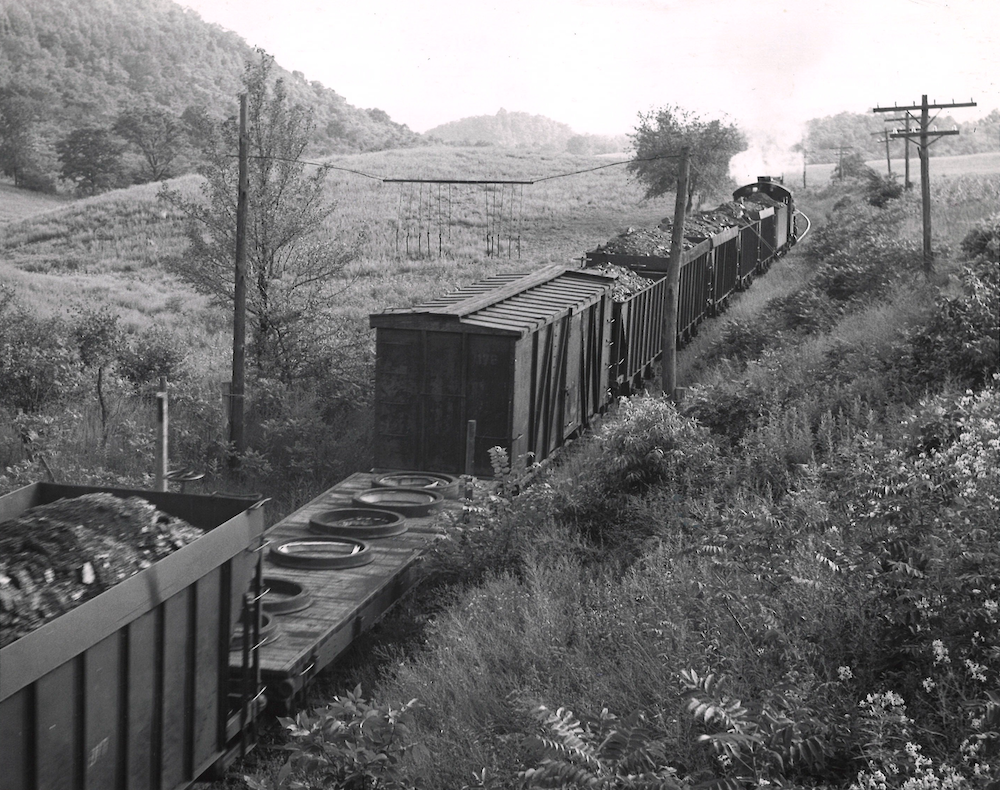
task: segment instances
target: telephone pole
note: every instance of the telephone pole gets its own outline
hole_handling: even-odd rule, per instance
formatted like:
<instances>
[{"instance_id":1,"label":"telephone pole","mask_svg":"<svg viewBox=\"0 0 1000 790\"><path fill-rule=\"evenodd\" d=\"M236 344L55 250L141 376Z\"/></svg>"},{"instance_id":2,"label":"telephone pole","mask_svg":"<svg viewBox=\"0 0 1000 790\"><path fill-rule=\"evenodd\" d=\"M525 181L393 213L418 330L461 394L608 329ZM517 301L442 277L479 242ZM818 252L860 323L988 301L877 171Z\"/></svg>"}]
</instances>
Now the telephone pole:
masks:
<instances>
[{"instance_id":1,"label":"telephone pole","mask_svg":"<svg viewBox=\"0 0 1000 790\"><path fill-rule=\"evenodd\" d=\"M883 132L875 132L871 133L871 136L878 137L884 137L887 166L887 173L890 178L892 174L891 168L890 147L890 133L888 129L884 129Z\"/></svg>"},{"instance_id":2,"label":"telephone pole","mask_svg":"<svg viewBox=\"0 0 1000 790\"><path fill-rule=\"evenodd\" d=\"M843 160L845 152L852 151L852 147L850 146L841 145L836 147L821 149L828 151L838 151L838 157L836 171L841 179L844 177L843 168Z\"/></svg>"},{"instance_id":3,"label":"telephone pole","mask_svg":"<svg viewBox=\"0 0 1000 790\"><path fill-rule=\"evenodd\" d=\"M910 173L910 140L908 136L904 140L904 188L909 191L912 187ZM883 120L887 123L905 123L905 131L908 135L911 130L911 117L908 113L903 117L887 118Z\"/></svg>"},{"instance_id":4,"label":"telephone pole","mask_svg":"<svg viewBox=\"0 0 1000 790\"><path fill-rule=\"evenodd\" d=\"M664 394L674 403L678 403L676 373L678 301L680 267L683 248L683 239L689 170L689 149L685 147L681 151L680 158L670 254L663 297L664 301L663 320L661 332L662 347L661 386Z\"/></svg>"},{"instance_id":5,"label":"telephone pole","mask_svg":"<svg viewBox=\"0 0 1000 790\"><path fill-rule=\"evenodd\" d=\"M240 95L239 141L238 152L238 184L236 225L234 300L234 330L232 372L232 383L230 391L230 441L232 448L229 465L237 467L246 448L244 425L245 377L246 283L246 233L248 198L248 171L247 94Z\"/></svg>"},{"instance_id":6,"label":"telephone pole","mask_svg":"<svg viewBox=\"0 0 1000 790\"><path fill-rule=\"evenodd\" d=\"M923 266L925 275L930 275L933 271L933 253L931 245L931 224L929 162L929 146L944 136L960 134L958 130L934 131L930 130L930 110L977 106L975 102L941 104L928 102L926 93L922 98L920 105L884 107L874 107L873 112L878 113L902 111L908 113L920 110L919 128L916 132L910 131L891 133L892 138L914 139L918 147L921 175L921 193L923 228Z\"/></svg>"}]
</instances>

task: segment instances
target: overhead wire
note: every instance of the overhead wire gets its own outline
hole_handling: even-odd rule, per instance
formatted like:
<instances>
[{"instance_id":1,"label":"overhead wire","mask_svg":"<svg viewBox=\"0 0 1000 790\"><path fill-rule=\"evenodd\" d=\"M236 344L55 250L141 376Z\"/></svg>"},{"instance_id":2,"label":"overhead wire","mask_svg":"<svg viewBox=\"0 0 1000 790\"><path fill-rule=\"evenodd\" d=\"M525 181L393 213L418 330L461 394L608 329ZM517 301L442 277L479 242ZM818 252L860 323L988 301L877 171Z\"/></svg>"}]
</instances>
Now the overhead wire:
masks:
<instances>
[{"instance_id":1,"label":"overhead wire","mask_svg":"<svg viewBox=\"0 0 1000 790\"><path fill-rule=\"evenodd\" d=\"M490 184L531 185L550 180L582 174L617 166L640 162L645 162L680 158L681 154L666 154L652 157L637 158L609 163L591 168L555 174L524 180L485 179L481 180L455 179L409 179L385 177L350 168L323 162L318 162L302 159L273 156L251 156L252 159L268 159L314 166L322 169L343 171L386 183L403 183L474 184Z\"/></svg>"}]
</instances>

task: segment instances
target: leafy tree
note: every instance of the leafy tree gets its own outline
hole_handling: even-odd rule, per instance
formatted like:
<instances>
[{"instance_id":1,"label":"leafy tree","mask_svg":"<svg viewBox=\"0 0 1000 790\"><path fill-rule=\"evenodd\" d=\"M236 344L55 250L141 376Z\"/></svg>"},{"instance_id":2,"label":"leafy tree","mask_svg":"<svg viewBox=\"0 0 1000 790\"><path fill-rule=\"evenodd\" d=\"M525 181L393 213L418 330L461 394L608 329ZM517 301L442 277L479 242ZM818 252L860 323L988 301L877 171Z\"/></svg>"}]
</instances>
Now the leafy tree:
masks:
<instances>
[{"instance_id":1,"label":"leafy tree","mask_svg":"<svg viewBox=\"0 0 1000 790\"><path fill-rule=\"evenodd\" d=\"M678 107L667 107L639 116L639 124L630 138L636 155L627 167L646 185L646 198L651 199L676 190L679 160L671 157L687 146L690 152L690 175L688 184L687 209L693 209L696 195L704 198L708 193L730 186L729 163L733 156L747 148L746 136L735 125L718 120L706 121L696 114Z\"/></svg>"},{"instance_id":2,"label":"leafy tree","mask_svg":"<svg viewBox=\"0 0 1000 790\"><path fill-rule=\"evenodd\" d=\"M0 89L0 169L4 174L14 178L15 186L20 186L25 172L34 166L36 141L34 132L35 118L35 109L32 102L9 87Z\"/></svg>"},{"instance_id":3,"label":"leafy tree","mask_svg":"<svg viewBox=\"0 0 1000 790\"><path fill-rule=\"evenodd\" d=\"M80 358L85 367L96 369L96 391L100 407L102 428L102 442L107 441L108 409L104 391L104 379L107 368L113 365L124 344L124 334L119 322L119 317L106 307L95 310L85 310L80 313L73 330L73 335L78 347Z\"/></svg>"},{"instance_id":4,"label":"leafy tree","mask_svg":"<svg viewBox=\"0 0 1000 790\"><path fill-rule=\"evenodd\" d=\"M82 127L74 130L56 144L56 148L61 166L60 174L64 179L74 182L78 191L84 194L93 195L112 187L119 182L122 166L121 155L124 149L109 129L101 127Z\"/></svg>"},{"instance_id":5,"label":"leafy tree","mask_svg":"<svg viewBox=\"0 0 1000 790\"><path fill-rule=\"evenodd\" d=\"M143 182L163 180L171 175L171 167L186 140L186 132L183 122L170 113L149 103L128 107L119 114L113 127L115 132L138 150L145 164L141 176Z\"/></svg>"},{"instance_id":6,"label":"leafy tree","mask_svg":"<svg viewBox=\"0 0 1000 790\"><path fill-rule=\"evenodd\" d=\"M865 158L862 152L858 151L850 151L842 156L833 171L832 178L839 180L850 178L868 178L870 172L874 172L865 164Z\"/></svg>"},{"instance_id":7,"label":"leafy tree","mask_svg":"<svg viewBox=\"0 0 1000 790\"><path fill-rule=\"evenodd\" d=\"M282 79L273 79L274 59L263 52L246 66L242 84L248 96L249 186L247 233L247 315L249 359L260 375L275 377L289 383L308 372L326 336L336 332L336 322L327 319L331 303L330 282L354 256L354 246L345 244L326 229L326 222L336 207L325 195L323 169L309 173L302 159L313 133L313 117L307 109L291 103ZM203 200L191 202L175 191L163 190L160 197L176 206L192 220L189 231L190 253L175 263L179 273L192 284L227 308L233 303L236 200L238 183L238 124L233 117L216 129L205 155Z\"/></svg>"}]
</instances>

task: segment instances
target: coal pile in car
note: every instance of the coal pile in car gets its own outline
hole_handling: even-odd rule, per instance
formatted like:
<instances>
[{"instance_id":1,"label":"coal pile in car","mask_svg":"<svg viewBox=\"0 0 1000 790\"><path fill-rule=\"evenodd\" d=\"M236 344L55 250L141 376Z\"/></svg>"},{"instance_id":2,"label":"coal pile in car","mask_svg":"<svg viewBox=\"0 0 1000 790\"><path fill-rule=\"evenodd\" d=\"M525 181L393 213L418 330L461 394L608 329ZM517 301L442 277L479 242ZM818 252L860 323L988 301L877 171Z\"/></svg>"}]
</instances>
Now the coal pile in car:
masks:
<instances>
[{"instance_id":1,"label":"coal pile in car","mask_svg":"<svg viewBox=\"0 0 1000 790\"><path fill-rule=\"evenodd\" d=\"M0 648L137 573L204 534L203 530L161 511L141 497L122 498L109 493L99 492L63 499L26 510L16 518L0 523Z\"/></svg>"}]
</instances>

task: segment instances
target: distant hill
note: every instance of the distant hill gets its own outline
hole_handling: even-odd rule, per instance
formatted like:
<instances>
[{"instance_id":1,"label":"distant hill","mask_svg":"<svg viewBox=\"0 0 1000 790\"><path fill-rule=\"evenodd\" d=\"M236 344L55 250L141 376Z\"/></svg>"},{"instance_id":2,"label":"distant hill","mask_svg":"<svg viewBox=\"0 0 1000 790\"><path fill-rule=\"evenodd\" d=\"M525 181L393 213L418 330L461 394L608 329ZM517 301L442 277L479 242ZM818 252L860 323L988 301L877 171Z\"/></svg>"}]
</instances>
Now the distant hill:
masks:
<instances>
[{"instance_id":1,"label":"distant hill","mask_svg":"<svg viewBox=\"0 0 1000 790\"><path fill-rule=\"evenodd\" d=\"M124 106L143 97L179 116L190 107L202 109L218 119L236 112L240 75L253 50L245 40L169 0L0 0L0 90L14 93L30 103L42 137L49 142L64 136L73 128L86 125L107 125ZM318 125L313 154L387 149L419 142L419 136L380 110L354 108L332 89L278 68L293 99L314 108Z\"/></svg>"},{"instance_id":2,"label":"distant hill","mask_svg":"<svg viewBox=\"0 0 1000 790\"><path fill-rule=\"evenodd\" d=\"M628 145L625 136L617 137L577 134L567 125L543 116L519 112L509 112L502 108L493 116L473 116L437 126L423 133L425 138L451 144L470 145L487 145L503 147L540 149L581 154L596 154L622 151Z\"/></svg>"}]
</instances>

